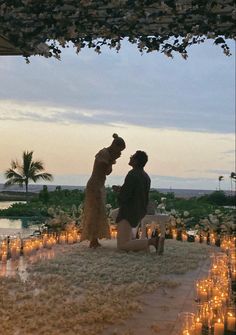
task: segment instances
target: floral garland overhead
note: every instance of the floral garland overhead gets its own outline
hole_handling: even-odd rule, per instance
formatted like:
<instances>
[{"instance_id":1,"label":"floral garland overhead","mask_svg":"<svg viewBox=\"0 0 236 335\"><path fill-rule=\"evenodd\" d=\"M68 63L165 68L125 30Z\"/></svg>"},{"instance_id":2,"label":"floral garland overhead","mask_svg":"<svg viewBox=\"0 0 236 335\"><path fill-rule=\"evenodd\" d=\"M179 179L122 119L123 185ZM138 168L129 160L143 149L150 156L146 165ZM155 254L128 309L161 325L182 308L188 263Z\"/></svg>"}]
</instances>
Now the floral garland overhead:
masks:
<instances>
[{"instance_id":1,"label":"floral garland overhead","mask_svg":"<svg viewBox=\"0 0 236 335\"><path fill-rule=\"evenodd\" d=\"M24 56L28 57L35 54L50 57L60 58L61 51L70 41L78 52L85 47L92 48L99 54L104 44L119 51L122 39L127 38L129 42L136 44L140 52L160 51L171 58L175 51L187 59L187 48L192 45L201 43L209 38L214 39L214 43L220 45L226 55L230 55L230 51L225 39L230 38L235 38L236 34L235 20L236 16L236 9L234 0L215 0L210 1L200 0L165 0L161 1L145 0L51 0L12 0L0 1L0 35L7 39L17 48L21 49Z\"/></svg>"}]
</instances>

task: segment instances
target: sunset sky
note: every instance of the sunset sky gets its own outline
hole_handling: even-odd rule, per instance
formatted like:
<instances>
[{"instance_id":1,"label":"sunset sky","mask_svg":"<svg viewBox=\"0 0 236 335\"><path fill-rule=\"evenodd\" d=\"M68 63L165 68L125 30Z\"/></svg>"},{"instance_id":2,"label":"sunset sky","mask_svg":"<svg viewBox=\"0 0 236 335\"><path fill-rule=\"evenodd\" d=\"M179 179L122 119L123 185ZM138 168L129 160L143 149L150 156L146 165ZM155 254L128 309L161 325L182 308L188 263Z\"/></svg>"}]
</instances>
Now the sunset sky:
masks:
<instances>
[{"instance_id":1,"label":"sunset sky","mask_svg":"<svg viewBox=\"0 0 236 335\"><path fill-rule=\"evenodd\" d=\"M225 56L220 47L212 45L212 40L202 45L190 48L188 61L176 54L173 60L159 53L141 54L135 46L124 43L119 53L105 48L99 56L92 50L84 50L77 56L72 47L62 51L62 61L40 57L32 57L27 65L23 57L0 57L0 130L1 134L0 147L0 182L4 182L3 172L9 167L12 159L20 159L23 150L34 150L34 158L43 160L47 171L54 175L53 185L85 185L89 177L96 152L111 143L113 132L117 133L125 139L127 146L107 180L108 185L121 184L129 168L128 163L130 155L139 149L148 152L149 160L146 169L152 180L152 187L170 188L217 189L219 174L225 177L221 184L221 188L226 190L230 188L230 173L235 171L235 47L233 42L229 42L233 55L229 57Z\"/></svg>"}]
</instances>

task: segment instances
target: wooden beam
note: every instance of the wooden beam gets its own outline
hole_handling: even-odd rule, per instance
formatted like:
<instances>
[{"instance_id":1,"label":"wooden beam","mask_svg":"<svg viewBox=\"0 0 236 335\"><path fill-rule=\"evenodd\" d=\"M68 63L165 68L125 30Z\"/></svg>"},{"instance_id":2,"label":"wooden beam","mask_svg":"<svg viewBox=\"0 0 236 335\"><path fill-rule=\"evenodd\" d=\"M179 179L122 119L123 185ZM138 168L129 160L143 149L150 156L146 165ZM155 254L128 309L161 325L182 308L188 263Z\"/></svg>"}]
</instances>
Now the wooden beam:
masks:
<instances>
[{"instance_id":1,"label":"wooden beam","mask_svg":"<svg viewBox=\"0 0 236 335\"><path fill-rule=\"evenodd\" d=\"M7 39L0 35L0 55L3 56L10 56L23 55L23 52L17 48L12 45Z\"/></svg>"}]
</instances>

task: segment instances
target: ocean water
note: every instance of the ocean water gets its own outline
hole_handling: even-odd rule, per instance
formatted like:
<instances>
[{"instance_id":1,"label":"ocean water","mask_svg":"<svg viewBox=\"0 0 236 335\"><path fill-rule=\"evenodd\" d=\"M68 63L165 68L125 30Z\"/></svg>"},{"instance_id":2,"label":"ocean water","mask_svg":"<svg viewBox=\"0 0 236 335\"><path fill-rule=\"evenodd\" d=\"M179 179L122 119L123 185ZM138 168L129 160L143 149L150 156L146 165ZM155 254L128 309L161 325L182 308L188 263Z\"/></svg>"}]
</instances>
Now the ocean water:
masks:
<instances>
[{"instance_id":1,"label":"ocean water","mask_svg":"<svg viewBox=\"0 0 236 335\"><path fill-rule=\"evenodd\" d=\"M164 193L168 193L172 192L173 193L178 197L182 197L186 198L193 197L197 197L214 192L214 190L210 190L192 189L172 189L159 188L155 189L152 189ZM12 186L7 188L4 188L4 184L0 184L0 192L5 191L24 192L24 189L20 188L17 186ZM32 184L30 185L29 186L29 192L33 192L37 193L41 191L43 189L43 185L36 184ZM62 189L67 189L71 190L75 189L84 190L86 186L78 186L64 185L60 185ZM49 191L53 191L56 189L57 185L47 185ZM230 194L230 192L228 191L224 191L228 194Z\"/></svg>"},{"instance_id":2,"label":"ocean water","mask_svg":"<svg viewBox=\"0 0 236 335\"><path fill-rule=\"evenodd\" d=\"M34 231L38 229L38 225L30 224L30 222L28 222L26 227L24 221L20 219L7 219L1 218L0 221L0 241L6 237L7 236L14 237L18 237L18 236L22 237L26 237L32 234L33 234Z\"/></svg>"},{"instance_id":3,"label":"ocean water","mask_svg":"<svg viewBox=\"0 0 236 335\"><path fill-rule=\"evenodd\" d=\"M25 203L25 201L0 201L0 210L9 208L12 204L17 202L18 203Z\"/></svg>"},{"instance_id":4,"label":"ocean water","mask_svg":"<svg viewBox=\"0 0 236 335\"><path fill-rule=\"evenodd\" d=\"M16 219L0 218L0 240L6 237L6 236L10 236L14 237L19 235L23 237L31 235L38 227L32 220L26 218L24 219ZM0 209L5 209L9 207L14 203L16 203L17 202L9 201L0 201ZM16 201L19 203L26 203L23 201Z\"/></svg>"}]
</instances>

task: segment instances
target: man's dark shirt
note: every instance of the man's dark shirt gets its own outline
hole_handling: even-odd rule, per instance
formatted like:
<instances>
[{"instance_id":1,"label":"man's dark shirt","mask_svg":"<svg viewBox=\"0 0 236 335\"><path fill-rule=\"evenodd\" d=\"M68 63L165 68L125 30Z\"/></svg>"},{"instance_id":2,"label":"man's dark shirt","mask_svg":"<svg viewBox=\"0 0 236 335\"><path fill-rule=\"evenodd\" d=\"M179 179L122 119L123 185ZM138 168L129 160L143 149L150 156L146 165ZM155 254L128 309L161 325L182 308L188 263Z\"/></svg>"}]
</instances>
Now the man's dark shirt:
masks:
<instances>
[{"instance_id":1,"label":"man's dark shirt","mask_svg":"<svg viewBox=\"0 0 236 335\"><path fill-rule=\"evenodd\" d=\"M124 219L128 221L132 227L136 227L140 221L145 215L147 211L148 200L151 181L147 173L143 169L139 169L135 168L130 171L129 172L126 177L123 186L122 186L118 197L119 209L118 215L116 221L118 222Z\"/></svg>"}]
</instances>

